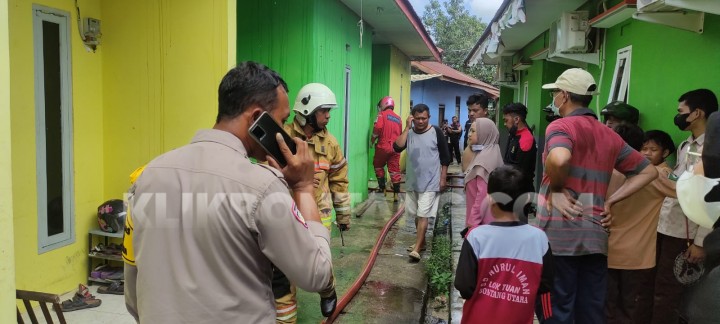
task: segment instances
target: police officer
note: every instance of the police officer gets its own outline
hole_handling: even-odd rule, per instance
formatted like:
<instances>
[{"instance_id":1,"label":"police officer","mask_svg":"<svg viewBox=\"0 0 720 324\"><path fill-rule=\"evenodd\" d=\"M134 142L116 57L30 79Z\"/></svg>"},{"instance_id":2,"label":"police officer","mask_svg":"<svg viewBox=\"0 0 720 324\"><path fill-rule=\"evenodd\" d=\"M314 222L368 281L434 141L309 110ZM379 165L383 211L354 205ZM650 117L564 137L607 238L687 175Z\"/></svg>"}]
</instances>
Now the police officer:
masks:
<instances>
[{"instance_id":1,"label":"police officer","mask_svg":"<svg viewBox=\"0 0 720 324\"><path fill-rule=\"evenodd\" d=\"M328 230L322 225L313 194L313 160L306 142L294 138L297 150L294 156L278 134L277 139L288 164L282 169L249 134L248 128L265 111L280 125L289 117L287 85L277 73L258 63L244 62L225 75L219 87L219 109L215 126L211 129L198 131L191 143L157 157L147 165L129 192L130 211L124 242L130 245L124 252L125 265L126 307L140 323L275 323L276 313L270 285L273 263L301 288L310 291L334 291ZM255 163L249 157L262 161L269 160L271 167Z\"/></svg>"},{"instance_id":2,"label":"police officer","mask_svg":"<svg viewBox=\"0 0 720 324\"><path fill-rule=\"evenodd\" d=\"M506 165L510 165L520 170L523 175L522 186L524 192L534 192L534 182L537 152L537 146L533 134L526 123L527 107L520 103L510 103L503 107L502 113L505 127L508 129L509 136L503 160ZM526 214L532 210L526 209Z\"/></svg>"},{"instance_id":3,"label":"police officer","mask_svg":"<svg viewBox=\"0 0 720 324\"><path fill-rule=\"evenodd\" d=\"M613 101L605 106L601 111L604 118L604 122L608 127L613 128L618 125L626 123L638 125L639 119L639 111L634 107L628 104L621 101Z\"/></svg>"},{"instance_id":4,"label":"police officer","mask_svg":"<svg viewBox=\"0 0 720 324\"><path fill-rule=\"evenodd\" d=\"M386 188L385 165L386 165L391 178L393 190L393 200L397 201L400 188L401 176L400 163L400 154L394 151L392 145L402 132L402 120L394 111L394 101L392 97L386 96L379 101L377 105L379 113L374 124L373 133L371 140L371 146L375 145L375 154L373 160L373 164L378 182L378 188L384 192Z\"/></svg>"}]
</instances>

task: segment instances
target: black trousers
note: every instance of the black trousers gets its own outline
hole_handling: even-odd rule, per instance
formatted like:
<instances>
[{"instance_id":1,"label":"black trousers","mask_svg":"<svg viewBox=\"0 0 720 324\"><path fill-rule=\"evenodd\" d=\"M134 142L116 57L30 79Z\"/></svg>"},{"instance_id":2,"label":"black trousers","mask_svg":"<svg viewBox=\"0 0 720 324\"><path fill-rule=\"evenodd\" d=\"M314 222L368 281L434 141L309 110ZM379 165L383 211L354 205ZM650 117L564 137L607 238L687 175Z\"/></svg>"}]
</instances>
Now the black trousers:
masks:
<instances>
[{"instance_id":1,"label":"black trousers","mask_svg":"<svg viewBox=\"0 0 720 324\"><path fill-rule=\"evenodd\" d=\"M452 160L453 155L459 165L461 161L461 153L462 153L459 146L459 138L454 139L450 137L450 143L448 144L449 148L449 152Z\"/></svg>"}]
</instances>

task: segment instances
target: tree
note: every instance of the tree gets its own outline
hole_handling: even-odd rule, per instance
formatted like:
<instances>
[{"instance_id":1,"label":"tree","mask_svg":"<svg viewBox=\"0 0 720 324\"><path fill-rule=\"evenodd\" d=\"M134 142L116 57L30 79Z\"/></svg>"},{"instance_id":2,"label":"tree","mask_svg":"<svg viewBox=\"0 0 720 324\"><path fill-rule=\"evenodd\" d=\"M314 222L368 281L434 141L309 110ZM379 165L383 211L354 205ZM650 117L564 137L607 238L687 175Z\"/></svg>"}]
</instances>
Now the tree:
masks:
<instances>
[{"instance_id":1,"label":"tree","mask_svg":"<svg viewBox=\"0 0 720 324\"><path fill-rule=\"evenodd\" d=\"M495 66L484 65L480 62L472 67L465 67L463 63L466 57L488 25L471 14L465 7L462 0L448 0L441 5L438 0L431 0L425 8L422 19L426 28L438 47L443 50L443 63L459 71L490 84L494 84Z\"/></svg>"}]
</instances>

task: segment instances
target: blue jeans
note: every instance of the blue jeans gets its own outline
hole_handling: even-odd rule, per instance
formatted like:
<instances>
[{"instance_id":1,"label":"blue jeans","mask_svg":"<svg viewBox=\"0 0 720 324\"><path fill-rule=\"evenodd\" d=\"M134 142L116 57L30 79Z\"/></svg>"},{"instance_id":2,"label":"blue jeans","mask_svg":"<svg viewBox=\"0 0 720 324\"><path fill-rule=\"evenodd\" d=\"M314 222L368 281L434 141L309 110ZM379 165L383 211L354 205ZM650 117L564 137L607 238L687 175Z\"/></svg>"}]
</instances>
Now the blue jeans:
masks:
<instances>
[{"instance_id":1,"label":"blue jeans","mask_svg":"<svg viewBox=\"0 0 720 324\"><path fill-rule=\"evenodd\" d=\"M606 323L606 316L604 311L607 289L607 257L601 253L581 256L554 256L555 276L553 288L551 293L552 317L542 322L544 324L602 324Z\"/></svg>"}]
</instances>

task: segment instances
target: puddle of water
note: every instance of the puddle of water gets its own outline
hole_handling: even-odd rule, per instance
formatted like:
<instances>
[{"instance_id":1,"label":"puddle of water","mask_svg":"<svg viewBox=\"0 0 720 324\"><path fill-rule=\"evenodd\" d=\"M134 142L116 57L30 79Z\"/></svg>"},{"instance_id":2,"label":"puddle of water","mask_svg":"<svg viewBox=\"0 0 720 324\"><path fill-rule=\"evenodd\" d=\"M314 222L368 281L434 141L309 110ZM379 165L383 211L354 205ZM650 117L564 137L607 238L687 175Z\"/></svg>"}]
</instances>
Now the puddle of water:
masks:
<instances>
[{"instance_id":1,"label":"puddle of water","mask_svg":"<svg viewBox=\"0 0 720 324\"><path fill-rule=\"evenodd\" d=\"M410 312L422 309L423 297L423 293L417 289L398 286L384 282L378 281L367 281L364 288L368 290L370 300L365 301L371 306L367 310L377 313L398 312Z\"/></svg>"}]
</instances>

